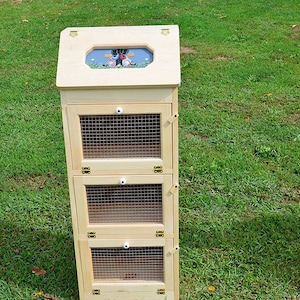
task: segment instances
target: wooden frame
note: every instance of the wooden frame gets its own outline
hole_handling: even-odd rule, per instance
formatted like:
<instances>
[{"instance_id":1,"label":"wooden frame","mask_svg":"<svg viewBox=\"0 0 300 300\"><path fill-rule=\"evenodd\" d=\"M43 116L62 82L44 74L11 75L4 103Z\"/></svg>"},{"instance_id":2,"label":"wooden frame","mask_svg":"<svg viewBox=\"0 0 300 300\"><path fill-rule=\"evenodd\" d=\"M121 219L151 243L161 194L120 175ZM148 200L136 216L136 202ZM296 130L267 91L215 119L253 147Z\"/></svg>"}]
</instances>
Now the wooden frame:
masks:
<instances>
[{"instance_id":1,"label":"wooden frame","mask_svg":"<svg viewBox=\"0 0 300 300\"><path fill-rule=\"evenodd\" d=\"M91 248L121 248L124 242L124 239L116 239L106 240L81 240L79 243L79 250L81 254L82 271L84 275L83 284L86 295L90 294L91 296L84 299L94 299L96 295L92 295L94 290L99 291L99 294L96 298L100 300L113 299L115 296L117 300L127 296L125 299L145 299L144 296L154 300L165 299L172 300L176 299L174 296L174 255L173 257L174 248L173 239L162 239L158 240L148 239L129 239L125 240L130 244L131 247L163 247L163 252L164 268L167 272L164 271L164 277L163 281L141 281L139 282L127 280L115 282L98 282L94 280L91 252ZM163 294L158 294L161 289Z\"/></svg>"},{"instance_id":2,"label":"wooden frame","mask_svg":"<svg viewBox=\"0 0 300 300\"><path fill-rule=\"evenodd\" d=\"M162 188L162 223L134 223L120 224L115 223L105 224L93 224L89 223L87 200L85 186L93 186L103 185L120 186L120 176L109 176L90 176L86 177L80 176L74 176L75 204L77 208L78 228L79 235L84 238L86 237L88 232L94 232L96 237L106 238L111 239L112 237L117 238L123 238L127 236L135 236L135 238L155 238L158 232L164 231L164 237L173 237L174 227L173 221L174 201L174 195L172 192L172 175L156 175L158 176L146 175L139 176L135 175L126 175L125 177L127 182L126 185L147 184L161 184Z\"/></svg>"},{"instance_id":3,"label":"wooden frame","mask_svg":"<svg viewBox=\"0 0 300 300\"><path fill-rule=\"evenodd\" d=\"M84 28L66 28L61 34L57 74L57 85L60 89L67 164L76 261L80 300L179 300L179 268L178 167L178 86L180 82L179 31L176 25L159 26L106 27ZM107 67L92 68L87 63L86 56L94 49L116 49L119 48L147 48L153 55L153 61L145 67L131 68L123 64L112 68ZM117 262L127 266L126 246L141 259L131 261L132 268L136 268L136 277L116 271L112 277L104 275L103 267L110 252L117 254L122 253ZM152 261L158 255L164 258L147 271L159 271L159 277L147 277L147 272L144 268L142 254L144 250ZM127 120L130 125L122 127L122 120ZM106 125L116 129L101 131ZM136 116L141 125L133 126ZM118 264L110 266L118 271ZM132 137L132 142L123 141ZM123 150L128 154L120 155ZM123 216L127 212L131 217ZM125 134L125 139L118 133ZM128 272L125 267L121 271ZM118 147L118 140L122 146Z\"/></svg>"},{"instance_id":4,"label":"wooden frame","mask_svg":"<svg viewBox=\"0 0 300 300\"><path fill-rule=\"evenodd\" d=\"M117 88L113 89L105 88L101 88L101 92L98 88L76 89L64 89L60 90L62 105L71 104L81 104L86 105L86 103L100 105L98 104L108 105L122 103L130 104L141 103L145 104L154 105L160 103L167 103L172 104L173 100L173 87L159 87L155 88L139 87L138 86L133 88Z\"/></svg>"},{"instance_id":5,"label":"wooden frame","mask_svg":"<svg viewBox=\"0 0 300 300\"><path fill-rule=\"evenodd\" d=\"M171 114L171 106L167 104L157 104L153 106L138 104L131 105L127 104L122 104L121 107L125 114L161 114L161 158L151 158L101 159L84 159L83 155L79 116L100 115L114 115L118 105L70 105L66 107L69 126L69 132L71 145L71 149L76 149L72 155L72 159L74 175L78 175L82 173L82 168L86 167L90 168L92 174L114 174L119 173L132 174L136 174L137 172L145 174L154 174L154 166L162 166L163 173L172 173L172 150L172 123L170 122Z\"/></svg>"}]
</instances>

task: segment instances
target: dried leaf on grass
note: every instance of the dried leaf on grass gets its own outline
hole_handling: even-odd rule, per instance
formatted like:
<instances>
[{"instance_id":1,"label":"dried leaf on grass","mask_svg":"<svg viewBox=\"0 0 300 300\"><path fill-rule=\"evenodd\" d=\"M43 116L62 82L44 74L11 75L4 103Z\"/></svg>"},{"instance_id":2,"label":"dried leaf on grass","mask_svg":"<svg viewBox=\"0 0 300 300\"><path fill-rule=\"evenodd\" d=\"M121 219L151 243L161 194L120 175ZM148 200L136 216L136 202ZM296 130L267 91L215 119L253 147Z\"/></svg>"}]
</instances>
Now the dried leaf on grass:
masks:
<instances>
[{"instance_id":1,"label":"dried leaf on grass","mask_svg":"<svg viewBox=\"0 0 300 300\"><path fill-rule=\"evenodd\" d=\"M187 47L181 46L180 49L180 53L186 54L191 53L195 53L196 51L195 49L191 47Z\"/></svg>"},{"instance_id":2,"label":"dried leaf on grass","mask_svg":"<svg viewBox=\"0 0 300 300\"><path fill-rule=\"evenodd\" d=\"M208 285L208 290L213 292L214 291L217 289L213 286L211 284L209 287Z\"/></svg>"},{"instance_id":3,"label":"dried leaf on grass","mask_svg":"<svg viewBox=\"0 0 300 300\"><path fill-rule=\"evenodd\" d=\"M49 294L43 294L42 296L46 299L55 300L59 300L59 299Z\"/></svg>"},{"instance_id":4,"label":"dried leaf on grass","mask_svg":"<svg viewBox=\"0 0 300 300\"><path fill-rule=\"evenodd\" d=\"M39 187L41 189L43 189L47 180L48 179L43 179Z\"/></svg>"},{"instance_id":5,"label":"dried leaf on grass","mask_svg":"<svg viewBox=\"0 0 300 300\"><path fill-rule=\"evenodd\" d=\"M43 275L47 273L46 270L40 268L36 266L35 265L32 269L32 274L33 272L36 276L40 276Z\"/></svg>"},{"instance_id":6,"label":"dried leaf on grass","mask_svg":"<svg viewBox=\"0 0 300 300\"><path fill-rule=\"evenodd\" d=\"M18 248L14 249L14 251L15 255L19 255L20 254L20 250Z\"/></svg>"},{"instance_id":7,"label":"dried leaf on grass","mask_svg":"<svg viewBox=\"0 0 300 300\"><path fill-rule=\"evenodd\" d=\"M59 300L59 298L57 298L49 294L45 294L41 291L38 291L34 293L34 296L37 297L43 297L45 299L55 300Z\"/></svg>"}]
</instances>

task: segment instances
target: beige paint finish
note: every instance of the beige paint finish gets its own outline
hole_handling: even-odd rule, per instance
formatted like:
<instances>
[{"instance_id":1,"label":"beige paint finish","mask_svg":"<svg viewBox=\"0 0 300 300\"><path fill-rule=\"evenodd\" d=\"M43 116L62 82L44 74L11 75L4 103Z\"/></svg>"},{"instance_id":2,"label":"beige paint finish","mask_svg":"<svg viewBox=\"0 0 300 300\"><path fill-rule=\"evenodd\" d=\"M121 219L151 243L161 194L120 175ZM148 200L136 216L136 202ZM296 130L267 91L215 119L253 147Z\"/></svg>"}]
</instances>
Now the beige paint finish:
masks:
<instances>
[{"instance_id":1,"label":"beige paint finish","mask_svg":"<svg viewBox=\"0 0 300 300\"><path fill-rule=\"evenodd\" d=\"M180 63L179 30L177 25L160 26L96 27L67 28L61 32L60 41L56 84L60 88L109 87L152 86L177 86L180 82ZM85 62L86 55L93 49L105 49L109 48L136 47L145 47L153 52L153 62L145 68L120 68L98 69L91 69Z\"/></svg>"},{"instance_id":2,"label":"beige paint finish","mask_svg":"<svg viewBox=\"0 0 300 300\"><path fill-rule=\"evenodd\" d=\"M165 26L68 28L61 33L57 77L57 85L60 90L71 208L80 300L110 300L114 299L129 300L179 300L179 271L178 166L178 86L180 82L179 39L178 26L172 25ZM116 158L110 157L89 159L84 157L82 135L80 121L81 116L113 116L120 106L127 115L160 114L160 157L144 157ZM151 224L143 223L134 224L122 223L91 224L89 220L86 190L86 185L117 185L121 178L126 178L126 184L162 184L162 210L163 222ZM91 252L93 248L122 248L126 241L133 247L163 247L163 281L156 282L144 280L140 282L128 279L123 282L103 281L95 280L93 272L93 261ZM146 47L154 53L154 61L145 68L128 68L92 69L85 64L86 54L92 50L101 48L106 49L112 47ZM163 167L158 174L155 167ZM89 174L82 171L86 168L90 169ZM146 212L142 204L140 211ZM141 264L138 271L144 270ZM129 143L127 151L131 150ZM162 235L156 234L163 231Z\"/></svg>"}]
</instances>

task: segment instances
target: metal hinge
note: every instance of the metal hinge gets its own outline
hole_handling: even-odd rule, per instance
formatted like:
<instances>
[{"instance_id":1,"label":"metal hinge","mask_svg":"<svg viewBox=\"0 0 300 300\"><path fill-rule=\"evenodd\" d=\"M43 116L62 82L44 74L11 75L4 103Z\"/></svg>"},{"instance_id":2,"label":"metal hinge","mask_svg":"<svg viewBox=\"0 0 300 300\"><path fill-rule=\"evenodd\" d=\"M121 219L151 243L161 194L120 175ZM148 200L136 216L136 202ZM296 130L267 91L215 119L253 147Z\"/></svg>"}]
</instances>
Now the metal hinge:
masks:
<instances>
[{"instance_id":1,"label":"metal hinge","mask_svg":"<svg viewBox=\"0 0 300 300\"><path fill-rule=\"evenodd\" d=\"M156 237L164 237L164 231L156 231Z\"/></svg>"},{"instance_id":2,"label":"metal hinge","mask_svg":"<svg viewBox=\"0 0 300 300\"><path fill-rule=\"evenodd\" d=\"M93 295L100 295L101 294L100 289L93 289L92 292Z\"/></svg>"},{"instance_id":3,"label":"metal hinge","mask_svg":"<svg viewBox=\"0 0 300 300\"><path fill-rule=\"evenodd\" d=\"M88 232L87 235L88 238L96 238L96 232Z\"/></svg>"},{"instance_id":4,"label":"metal hinge","mask_svg":"<svg viewBox=\"0 0 300 300\"><path fill-rule=\"evenodd\" d=\"M162 173L163 171L163 166L154 166L154 173Z\"/></svg>"},{"instance_id":5,"label":"metal hinge","mask_svg":"<svg viewBox=\"0 0 300 300\"><path fill-rule=\"evenodd\" d=\"M170 29L168 28L162 28L161 30L161 34L165 36L170 34Z\"/></svg>"},{"instance_id":6,"label":"metal hinge","mask_svg":"<svg viewBox=\"0 0 300 300\"><path fill-rule=\"evenodd\" d=\"M78 35L78 31L76 30L71 30L69 35L74 38L75 37Z\"/></svg>"},{"instance_id":7,"label":"metal hinge","mask_svg":"<svg viewBox=\"0 0 300 300\"><path fill-rule=\"evenodd\" d=\"M164 295L165 293L165 289L157 289L157 294L160 295Z\"/></svg>"},{"instance_id":8,"label":"metal hinge","mask_svg":"<svg viewBox=\"0 0 300 300\"><path fill-rule=\"evenodd\" d=\"M90 174L91 172L91 171L90 167L82 167L81 170L82 174Z\"/></svg>"}]
</instances>

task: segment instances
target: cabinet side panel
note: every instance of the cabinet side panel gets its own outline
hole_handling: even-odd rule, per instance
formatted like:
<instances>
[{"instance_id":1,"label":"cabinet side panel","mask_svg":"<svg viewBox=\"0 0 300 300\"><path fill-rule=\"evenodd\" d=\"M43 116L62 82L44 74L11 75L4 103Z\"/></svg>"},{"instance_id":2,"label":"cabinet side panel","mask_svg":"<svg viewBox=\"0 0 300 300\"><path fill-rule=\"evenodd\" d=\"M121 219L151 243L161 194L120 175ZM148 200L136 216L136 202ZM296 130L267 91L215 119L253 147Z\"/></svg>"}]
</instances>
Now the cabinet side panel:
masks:
<instances>
[{"instance_id":1,"label":"cabinet side panel","mask_svg":"<svg viewBox=\"0 0 300 300\"><path fill-rule=\"evenodd\" d=\"M77 212L75 202L76 201L75 197L75 193L73 184L72 171L71 173L72 167L72 154L70 142L69 126L67 113L66 106L62 106L62 116L64 136L65 146L66 159L68 175L69 194L70 200L70 204L72 219L74 245L76 264L80 299L84 299L83 286L83 279L81 266L80 261L80 249L78 245L78 225Z\"/></svg>"},{"instance_id":2,"label":"cabinet side panel","mask_svg":"<svg viewBox=\"0 0 300 300\"><path fill-rule=\"evenodd\" d=\"M174 248L179 246L179 187L179 178L178 171L179 173L178 156L178 144L179 142L178 135L178 88L174 88L172 96L172 114L173 116L177 115L173 124L173 182L173 186L177 186L174 192L174 208L173 212L174 230ZM179 299L179 251L174 252L174 287L175 287L174 291L175 299Z\"/></svg>"}]
</instances>

